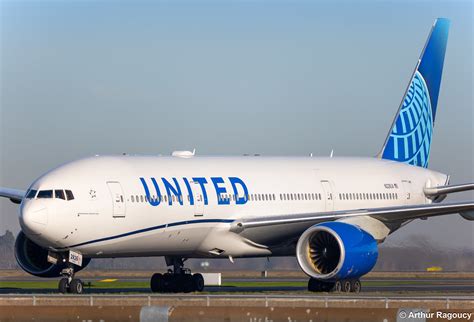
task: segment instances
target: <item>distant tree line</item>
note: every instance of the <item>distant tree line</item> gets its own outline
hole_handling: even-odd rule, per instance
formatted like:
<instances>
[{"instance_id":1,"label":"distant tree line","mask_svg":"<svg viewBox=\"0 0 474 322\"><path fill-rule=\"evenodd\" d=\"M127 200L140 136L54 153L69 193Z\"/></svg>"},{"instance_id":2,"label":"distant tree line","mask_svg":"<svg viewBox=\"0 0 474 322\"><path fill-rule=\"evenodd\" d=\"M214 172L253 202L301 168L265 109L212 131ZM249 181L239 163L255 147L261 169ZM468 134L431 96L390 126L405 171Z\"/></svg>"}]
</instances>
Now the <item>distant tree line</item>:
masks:
<instances>
[{"instance_id":1,"label":"distant tree line","mask_svg":"<svg viewBox=\"0 0 474 322\"><path fill-rule=\"evenodd\" d=\"M378 260L374 270L379 271L423 271L432 266L440 266L446 271L473 271L474 263L474 249L442 249L423 239L413 236L406 241L406 245L398 246L381 245ZM265 258L251 259L235 259L234 265L227 259L190 259L185 263L187 267L196 270L255 270L259 271L266 270L300 270L295 257L274 257L269 259ZM128 259L93 259L87 269L95 269L162 270L166 270L164 258L160 257L143 258L139 257L132 260ZM12 232L6 231L4 235L0 236L0 269L19 269L14 256L14 249L15 237ZM201 266L204 261L210 266L206 267Z\"/></svg>"}]
</instances>

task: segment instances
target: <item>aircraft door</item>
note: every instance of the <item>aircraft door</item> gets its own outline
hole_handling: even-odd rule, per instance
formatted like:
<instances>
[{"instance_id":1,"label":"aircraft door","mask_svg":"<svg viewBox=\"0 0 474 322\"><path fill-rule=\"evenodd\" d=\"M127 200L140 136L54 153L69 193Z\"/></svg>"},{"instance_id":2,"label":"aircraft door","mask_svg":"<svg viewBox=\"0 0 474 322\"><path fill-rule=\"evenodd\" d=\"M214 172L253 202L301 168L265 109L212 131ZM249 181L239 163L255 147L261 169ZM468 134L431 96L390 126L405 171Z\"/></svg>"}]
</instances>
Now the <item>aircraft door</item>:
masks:
<instances>
[{"instance_id":1,"label":"aircraft door","mask_svg":"<svg viewBox=\"0 0 474 322\"><path fill-rule=\"evenodd\" d=\"M120 183L115 181L108 181L107 184L111 195L113 207L112 212L114 218L119 217L125 217L126 211L125 203L125 199L122 188Z\"/></svg>"},{"instance_id":2,"label":"aircraft door","mask_svg":"<svg viewBox=\"0 0 474 322\"><path fill-rule=\"evenodd\" d=\"M408 204L412 203L413 196L412 195L412 185L411 181L407 180L402 180L403 190L404 188L405 195L404 199L406 200L406 204Z\"/></svg>"},{"instance_id":3,"label":"aircraft door","mask_svg":"<svg viewBox=\"0 0 474 322\"><path fill-rule=\"evenodd\" d=\"M199 217L203 216L204 212L204 198L202 194L201 188L199 183L195 182L191 182L192 192L193 190L194 204L194 215L195 217Z\"/></svg>"},{"instance_id":4,"label":"aircraft door","mask_svg":"<svg viewBox=\"0 0 474 322\"><path fill-rule=\"evenodd\" d=\"M323 189L323 195L322 195L325 201L326 207L326 211L330 211L334 210L334 195L332 187L331 182L327 180L321 180L321 184Z\"/></svg>"}]
</instances>

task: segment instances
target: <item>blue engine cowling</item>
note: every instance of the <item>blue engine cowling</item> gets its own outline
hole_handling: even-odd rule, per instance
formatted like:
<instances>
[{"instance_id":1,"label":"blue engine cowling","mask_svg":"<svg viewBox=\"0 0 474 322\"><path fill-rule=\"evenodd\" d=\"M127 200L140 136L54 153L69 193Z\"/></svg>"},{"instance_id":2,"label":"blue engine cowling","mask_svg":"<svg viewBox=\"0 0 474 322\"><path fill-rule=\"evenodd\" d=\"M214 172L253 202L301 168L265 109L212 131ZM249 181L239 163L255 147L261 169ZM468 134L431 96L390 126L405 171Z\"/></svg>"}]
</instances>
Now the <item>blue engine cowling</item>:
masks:
<instances>
[{"instance_id":1,"label":"blue engine cowling","mask_svg":"<svg viewBox=\"0 0 474 322\"><path fill-rule=\"evenodd\" d=\"M64 264L53 264L47 261L48 250L43 248L32 241L21 231L18 235L15 242L15 256L18 264L23 270L32 275L40 277L57 277L61 276L61 271L67 266ZM75 266L75 272L79 271L86 267L90 263L90 258L84 258L82 267Z\"/></svg>"},{"instance_id":2,"label":"blue engine cowling","mask_svg":"<svg viewBox=\"0 0 474 322\"><path fill-rule=\"evenodd\" d=\"M325 222L313 226L306 230L299 238L296 250L297 260L302 270L311 277L323 280L332 280L352 278L357 278L369 272L375 266L378 256L378 252L377 243L371 235L357 226L341 222Z\"/></svg>"}]
</instances>

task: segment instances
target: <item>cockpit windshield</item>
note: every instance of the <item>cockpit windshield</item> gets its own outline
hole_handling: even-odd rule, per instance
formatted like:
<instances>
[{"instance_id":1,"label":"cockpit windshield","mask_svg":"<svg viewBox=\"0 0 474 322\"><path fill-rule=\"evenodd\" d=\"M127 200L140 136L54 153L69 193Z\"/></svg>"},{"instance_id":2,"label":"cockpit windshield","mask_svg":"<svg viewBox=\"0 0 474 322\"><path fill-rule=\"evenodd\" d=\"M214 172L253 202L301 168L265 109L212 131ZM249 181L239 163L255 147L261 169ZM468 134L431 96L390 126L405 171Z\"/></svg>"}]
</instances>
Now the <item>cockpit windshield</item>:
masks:
<instances>
[{"instance_id":1,"label":"cockpit windshield","mask_svg":"<svg viewBox=\"0 0 474 322\"><path fill-rule=\"evenodd\" d=\"M30 189L27 194L26 197L27 199L31 199L35 198L37 191L38 190Z\"/></svg>"},{"instance_id":2,"label":"cockpit windshield","mask_svg":"<svg viewBox=\"0 0 474 322\"><path fill-rule=\"evenodd\" d=\"M64 192L64 190L55 190L55 198L61 199L65 200L66 198Z\"/></svg>"},{"instance_id":3,"label":"cockpit windshield","mask_svg":"<svg viewBox=\"0 0 474 322\"><path fill-rule=\"evenodd\" d=\"M53 190L41 190L40 192L39 190L37 197L38 199L42 199L53 198Z\"/></svg>"},{"instance_id":4,"label":"cockpit windshield","mask_svg":"<svg viewBox=\"0 0 474 322\"><path fill-rule=\"evenodd\" d=\"M74 196L71 190L67 190L57 189L55 190L40 190L39 192L36 190L29 190L27 194L26 198L30 199L34 199L36 195L37 200L38 199L51 199L53 198L65 200L73 200Z\"/></svg>"}]
</instances>

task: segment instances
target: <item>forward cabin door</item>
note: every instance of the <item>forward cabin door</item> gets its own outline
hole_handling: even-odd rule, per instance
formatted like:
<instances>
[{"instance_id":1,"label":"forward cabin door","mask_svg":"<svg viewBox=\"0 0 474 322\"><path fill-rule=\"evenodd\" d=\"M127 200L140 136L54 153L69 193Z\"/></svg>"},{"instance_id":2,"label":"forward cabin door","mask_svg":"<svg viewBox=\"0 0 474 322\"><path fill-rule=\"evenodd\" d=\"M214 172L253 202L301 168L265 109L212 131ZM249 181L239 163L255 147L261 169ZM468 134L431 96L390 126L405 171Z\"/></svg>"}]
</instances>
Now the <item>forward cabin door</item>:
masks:
<instances>
[{"instance_id":1,"label":"forward cabin door","mask_svg":"<svg viewBox=\"0 0 474 322\"><path fill-rule=\"evenodd\" d=\"M196 182L192 182L191 185L193 193L194 201L194 216L197 217L202 217L204 214L204 197L203 197L200 185Z\"/></svg>"},{"instance_id":2,"label":"forward cabin door","mask_svg":"<svg viewBox=\"0 0 474 322\"><path fill-rule=\"evenodd\" d=\"M332 185L330 181L326 180L321 180L321 184L323 189L322 199L325 200L326 207L326 211L333 211L334 209L334 195Z\"/></svg>"},{"instance_id":3,"label":"forward cabin door","mask_svg":"<svg viewBox=\"0 0 474 322\"><path fill-rule=\"evenodd\" d=\"M125 203L125 199L123 191L120 183L115 181L108 181L107 184L111 195L113 208L112 213L114 218L117 217L125 217L126 213Z\"/></svg>"}]
</instances>

